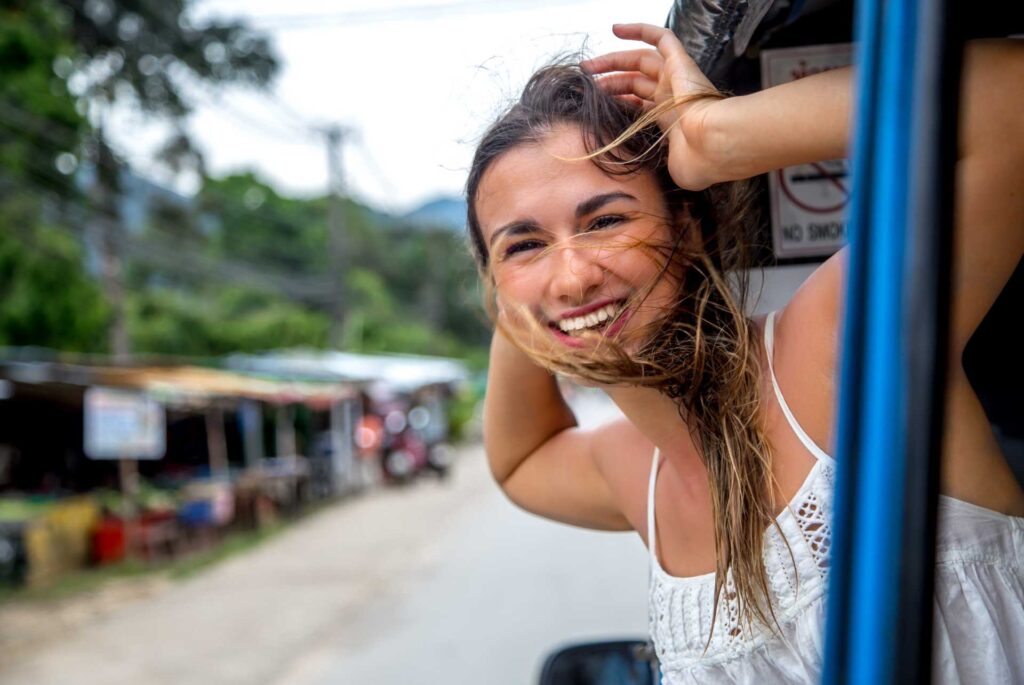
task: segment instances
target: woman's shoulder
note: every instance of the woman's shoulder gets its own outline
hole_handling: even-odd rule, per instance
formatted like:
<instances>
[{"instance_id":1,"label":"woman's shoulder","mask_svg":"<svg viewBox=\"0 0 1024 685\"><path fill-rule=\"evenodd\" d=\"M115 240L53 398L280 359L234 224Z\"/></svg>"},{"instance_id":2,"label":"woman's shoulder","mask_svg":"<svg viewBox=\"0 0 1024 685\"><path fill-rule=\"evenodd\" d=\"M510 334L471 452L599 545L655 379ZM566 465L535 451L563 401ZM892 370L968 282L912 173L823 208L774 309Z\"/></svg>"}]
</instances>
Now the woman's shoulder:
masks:
<instances>
[{"instance_id":1,"label":"woman's shoulder","mask_svg":"<svg viewBox=\"0 0 1024 685\"><path fill-rule=\"evenodd\" d=\"M843 298L842 297L848 259L848 248L843 248L816 268L801 285L788 303L776 315L776 325L783 335L787 330L805 330L810 333L821 332L834 333L841 318Z\"/></svg>"},{"instance_id":2,"label":"woman's shoulder","mask_svg":"<svg viewBox=\"0 0 1024 685\"><path fill-rule=\"evenodd\" d=\"M805 281L786 305L776 313L774 325L774 350L772 364L779 388L796 419L815 442L828 452L831 445L835 391L837 385L838 347L842 317L843 287L847 257L845 248L819 266Z\"/></svg>"},{"instance_id":3,"label":"woman's shoulder","mask_svg":"<svg viewBox=\"0 0 1024 685\"><path fill-rule=\"evenodd\" d=\"M601 472L614 496L623 515L628 519L635 529L640 530L645 519L647 483L653 461L655 446L633 423L623 417L613 420L596 429L593 438L595 464Z\"/></svg>"},{"instance_id":4,"label":"woman's shoulder","mask_svg":"<svg viewBox=\"0 0 1024 685\"><path fill-rule=\"evenodd\" d=\"M801 285L788 303L776 313L774 325L775 359L778 364L804 371L823 369L814 367L825 364L824 370L831 371L834 365L842 313L843 291L848 251L844 248L818 267Z\"/></svg>"}]
</instances>

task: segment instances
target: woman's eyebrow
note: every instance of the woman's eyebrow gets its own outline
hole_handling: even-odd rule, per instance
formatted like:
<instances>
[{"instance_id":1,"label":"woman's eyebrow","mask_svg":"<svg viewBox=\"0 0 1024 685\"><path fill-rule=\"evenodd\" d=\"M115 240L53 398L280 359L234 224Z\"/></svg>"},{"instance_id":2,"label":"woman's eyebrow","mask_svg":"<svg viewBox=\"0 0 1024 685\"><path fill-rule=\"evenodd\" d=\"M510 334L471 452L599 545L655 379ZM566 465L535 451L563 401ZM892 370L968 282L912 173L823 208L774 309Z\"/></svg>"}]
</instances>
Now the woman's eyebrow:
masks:
<instances>
[{"instance_id":1,"label":"woman's eyebrow","mask_svg":"<svg viewBox=\"0 0 1024 685\"><path fill-rule=\"evenodd\" d=\"M539 230L539 225L535 222L531 220L517 220L499 227L491 236L488 245L492 247L496 239L500 234L505 233L509 235L518 235L533 232Z\"/></svg>"},{"instance_id":2,"label":"woman's eyebrow","mask_svg":"<svg viewBox=\"0 0 1024 685\"><path fill-rule=\"evenodd\" d=\"M615 200L622 199L626 199L637 200L634 196L628 193L621 191L615 191L596 195L580 203L575 210L575 217L579 219L596 211L606 204Z\"/></svg>"},{"instance_id":3,"label":"woman's eyebrow","mask_svg":"<svg viewBox=\"0 0 1024 685\"><path fill-rule=\"evenodd\" d=\"M578 204L575 210L575 216L577 220L596 211L606 204L619 199L626 199L636 201L636 197L623 191L615 191L596 195ZM513 221L498 228L491 236L488 245L492 246L499 235L503 233L510 235L518 235L539 230L539 225L534 221L527 218Z\"/></svg>"}]
</instances>

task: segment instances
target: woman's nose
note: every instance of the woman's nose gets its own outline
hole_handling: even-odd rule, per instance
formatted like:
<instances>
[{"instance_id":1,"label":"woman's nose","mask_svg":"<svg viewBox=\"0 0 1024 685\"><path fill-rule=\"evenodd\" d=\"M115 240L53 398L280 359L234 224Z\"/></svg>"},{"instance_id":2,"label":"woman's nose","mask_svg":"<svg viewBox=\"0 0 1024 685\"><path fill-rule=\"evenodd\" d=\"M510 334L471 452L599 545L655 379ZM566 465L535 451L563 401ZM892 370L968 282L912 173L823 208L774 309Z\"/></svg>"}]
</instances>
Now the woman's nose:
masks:
<instances>
[{"instance_id":1,"label":"woman's nose","mask_svg":"<svg viewBox=\"0 0 1024 685\"><path fill-rule=\"evenodd\" d=\"M598 259L596 250L584 246L562 245L554 248L554 257L550 262L552 271L549 282L550 294L556 301L572 306L580 305L592 299L604 282L605 272Z\"/></svg>"}]
</instances>

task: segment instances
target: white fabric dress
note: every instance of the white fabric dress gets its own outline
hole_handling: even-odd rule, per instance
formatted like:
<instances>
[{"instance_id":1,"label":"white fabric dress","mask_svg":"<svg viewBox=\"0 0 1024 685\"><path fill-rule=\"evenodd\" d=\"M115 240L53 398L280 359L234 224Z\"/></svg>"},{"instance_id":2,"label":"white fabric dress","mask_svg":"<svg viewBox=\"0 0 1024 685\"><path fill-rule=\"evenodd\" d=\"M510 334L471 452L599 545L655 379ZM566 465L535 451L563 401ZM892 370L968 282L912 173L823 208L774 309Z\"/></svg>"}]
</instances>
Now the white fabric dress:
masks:
<instances>
[{"instance_id":1,"label":"white fabric dress","mask_svg":"<svg viewBox=\"0 0 1024 685\"><path fill-rule=\"evenodd\" d=\"M765 340L772 382L778 402L797 437L817 459L800 489L764 535L764 559L780 634L759 626L751 631L739 624L731 577L727 577L712 634L710 630L714 597L715 573L689 577L670 576L661 566L656 552L655 486L660 458L655 450L648 491L648 537L651 561L649 624L665 684L751 683L758 685L819 682L823 659L826 589L831 528L835 461L814 444L796 421L783 398L772 368L774 314L766 320ZM936 572L933 682L938 683L1024 683L1024 518L1013 517L945 496L940 496Z\"/></svg>"}]
</instances>

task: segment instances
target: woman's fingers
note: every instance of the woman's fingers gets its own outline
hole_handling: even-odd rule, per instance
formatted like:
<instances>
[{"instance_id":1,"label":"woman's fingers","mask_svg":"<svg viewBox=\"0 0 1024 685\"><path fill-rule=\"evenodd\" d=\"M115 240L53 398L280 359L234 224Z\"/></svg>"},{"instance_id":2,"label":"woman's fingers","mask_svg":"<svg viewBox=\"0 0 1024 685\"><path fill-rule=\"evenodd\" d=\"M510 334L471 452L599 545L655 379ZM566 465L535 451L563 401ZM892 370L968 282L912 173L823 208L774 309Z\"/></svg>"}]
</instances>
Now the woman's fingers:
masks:
<instances>
[{"instance_id":1,"label":"woman's fingers","mask_svg":"<svg viewBox=\"0 0 1024 685\"><path fill-rule=\"evenodd\" d=\"M579 66L589 73L594 74L601 74L613 72L638 72L656 81L660 78L662 68L664 64L664 58L656 50L646 49L637 49L628 51L614 52L581 61Z\"/></svg>"},{"instance_id":2,"label":"woman's fingers","mask_svg":"<svg viewBox=\"0 0 1024 685\"><path fill-rule=\"evenodd\" d=\"M657 49L663 58L680 57L687 61L692 61L687 54L680 41L670 29L653 25L640 23L613 25L613 32L617 37L627 40L638 40L646 43Z\"/></svg>"},{"instance_id":3,"label":"woman's fingers","mask_svg":"<svg viewBox=\"0 0 1024 685\"><path fill-rule=\"evenodd\" d=\"M715 88L691 57L686 52L678 38L668 29L648 24L617 24L612 27L615 35L624 39L641 41L653 46L662 60L662 79L667 78L673 95L682 96L692 93L704 93L715 92ZM642 52L642 50L622 53Z\"/></svg>"},{"instance_id":4,"label":"woman's fingers","mask_svg":"<svg viewBox=\"0 0 1024 685\"><path fill-rule=\"evenodd\" d=\"M617 37L627 40L638 40L647 43L653 47L659 47L659 43L667 36L675 36L670 30L663 27L642 23L626 23L624 24L613 24L613 32Z\"/></svg>"},{"instance_id":5,"label":"woman's fingers","mask_svg":"<svg viewBox=\"0 0 1024 685\"><path fill-rule=\"evenodd\" d=\"M654 103L648 100L642 99L632 94L625 94L621 95L616 95L615 98L627 105L641 110L645 113L654 107Z\"/></svg>"},{"instance_id":6,"label":"woman's fingers","mask_svg":"<svg viewBox=\"0 0 1024 685\"><path fill-rule=\"evenodd\" d=\"M631 94L645 100L655 100L658 82L639 72L620 72L601 76L598 80L598 84L607 92L614 95L622 95Z\"/></svg>"}]
</instances>

